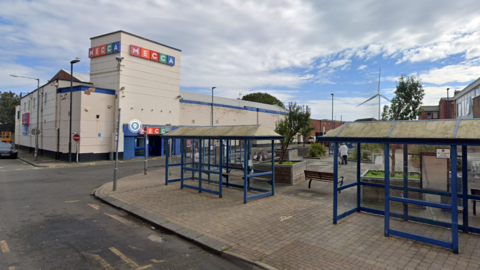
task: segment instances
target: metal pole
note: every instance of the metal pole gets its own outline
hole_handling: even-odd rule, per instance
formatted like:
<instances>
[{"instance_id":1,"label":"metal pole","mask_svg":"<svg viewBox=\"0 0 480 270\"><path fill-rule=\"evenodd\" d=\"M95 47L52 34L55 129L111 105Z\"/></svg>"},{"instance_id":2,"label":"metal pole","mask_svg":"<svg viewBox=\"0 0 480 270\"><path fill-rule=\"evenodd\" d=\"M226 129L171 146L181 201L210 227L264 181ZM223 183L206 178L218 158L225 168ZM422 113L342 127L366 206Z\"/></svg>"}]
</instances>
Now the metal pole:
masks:
<instances>
[{"instance_id":1,"label":"metal pole","mask_svg":"<svg viewBox=\"0 0 480 270\"><path fill-rule=\"evenodd\" d=\"M447 112L446 119L449 119L449 88L447 88Z\"/></svg>"},{"instance_id":2,"label":"metal pole","mask_svg":"<svg viewBox=\"0 0 480 270\"><path fill-rule=\"evenodd\" d=\"M117 189L117 181L118 163L118 156L119 140L120 126L121 108L119 108L118 111L118 118L116 136L115 138L116 142L116 150L115 161L114 176L113 187L113 191L116 191Z\"/></svg>"},{"instance_id":3,"label":"metal pole","mask_svg":"<svg viewBox=\"0 0 480 270\"><path fill-rule=\"evenodd\" d=\"M211 112L212 122L212 126L214 126L214 115L213 111L214 101L214 89L217 87L212 87L212 101Z\"/></svg>"},{"instance_id":4,"label":"metal pole","mask_svg":"<svg viewBox=\"0 0 480 270\"><path fill-rule=\"evenodd\" d=\"M458 174L457 167L457 145L451 145L451 216L452 220L451 224L452 236L452 248L454 253L458 255L458 202L457 179ZM464 176L461 177L467 177L466 175ZM463 195L466 196L466 194Z\"/></svg>"},{"instance_id":5,"label":"metal pole","mask_svg":"<svg viewBox=\"0 0 480 270\"><path fill-rule=\"evenodd\" d=\"M407 144L403 144L403 161L404 165L403 172L403 196L404 198L408 198L408 178L409 174L408 165L408 146ZM408 205L407 203L403 203L403 212L404 218L403 216L404 221L408 221Z\"/></svg>"},{"instance_id":6,"label":"metal pole","mask_svg":"<svg viewBox=\"0 0 480 270\"><path fill-rule=\"evenodd\" d=\"M333 114L334 110L334 95L332 92L331 96L332 94L332 129L334 129L334 118Z\"/></svg>"},{"instance_id":7,"label":"metal pole","mask_svg":"<svg viewBox=\"0 0 480 270\"><path fill-rule=\"evenodd\" d=\"M78 144L80 143L76 142L76 163L78 163L78 156L79 158L78 154L79 156L78 151Z\"/></svg>"},{"instance_id":8,"label":"metal pole","mask_svg":"<svg viewBox=\"0 0 480 270\"><path fill-rule=\"evenodd\" d=\"M148 145L147 140L148 142L148 136L146 132L146 129L144 135L145 135L144 144L144 158L145 156L144 165L144 175L147 175L147 151ZM168 150L170 149L167 149L167 153L168 155Z\"/></svg>"},{"instance_id":9,"label":"metal pole","mask_svg":"<svg viewBox=\"0 0 480 270\"><path fill-rule=\"evenodd\" d=\"M35 134L36 134L35 141L35 149L34 158L37 159L38 155L38 143L39 125L39 114L40 102L40 98L39 79L35 79L37 80L37 120Z\"/></svg>"},{"instance_id":10,"label":"metal pole","mask_svg":"<svg viewBox=\"0 0 480 270\"><path fill-rule=\"evenodd\" d=\"M389 235L390 223L389 225L390 211L390 183L389 150L389 144L384 144L384 191L385 195L384 202L384 236L388 237ZM392 166L394 166L393 163Z\"/></svg>"},{"instance_id":11,"label":"metal pole","mask_svg":"<svg viewBox=\"0 0 480 270\"><path fill-rule=\"evenodd\" d=\"M467 147L466 145L462 145L462 176L461 181L462 185L463 205L463 232L468 233L469 230L468 225L469 227L468 216L468 208L469 210L468 203L468 176L467 178L468 172L468 158Z\"/></svg>"},{"instance_id":12,"label":"metal pole","mask_svg":"<svg viewBox=\"0 0 480 270\"><path fill-rule=\"evenodd\" d=\"M338 185L338 141L333 144L334 149L333 166L334 179L333 180L333 224L337 224L337 218L338 198L338 189L337 191Z\"/></svg>"},{"instance_id":13,"label":"metal pole","mask_svg":"<svg viewBox=\"0 0 480 270\"><path fill-rule=\"evenodd\" d=\"M357 212L360 212L361 206L361 161L361 143L357 143L356 147L357 151L357 170L356 174L357 180Z\"/></svg>"},{"instance_id":14,"label":"metal pole","mask_svg":"<svg viewBox=\"0 0 480 270\"><path fill-rule=\"evenodd\" d=\"M71 154L72 128L72 101L73 83L73 62L71 62L71 77L70 96L70 104L69 123L69 135L68 133L69 139L69 152L68 161L71 162Z\"/></svg>"}]
</instances>

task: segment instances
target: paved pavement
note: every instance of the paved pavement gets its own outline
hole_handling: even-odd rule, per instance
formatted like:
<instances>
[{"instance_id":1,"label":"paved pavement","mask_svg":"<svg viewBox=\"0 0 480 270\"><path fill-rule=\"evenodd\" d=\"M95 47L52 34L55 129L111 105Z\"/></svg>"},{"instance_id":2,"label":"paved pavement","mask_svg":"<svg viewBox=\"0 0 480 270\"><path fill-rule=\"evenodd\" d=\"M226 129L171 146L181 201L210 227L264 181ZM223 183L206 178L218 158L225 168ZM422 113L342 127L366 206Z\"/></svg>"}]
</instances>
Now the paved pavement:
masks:
<instances>
[{"instance_id":1,"label":"paved pavement","mask_svg":"<svg viewBox=\"0 0 480 270\"><path fill-rule=\"evenodd\" d=\"M112 192L112 183L107 183L96 190L96 197L135 214L202 245L231 260L243 262L245 267L290 269L479 269L480 265L480 235L460 233L460 254L454 254L449 250L400 238L383 236L384 217L365 213L356 213L342 220L336 225L332 225L332 188L330 183L315 182L313 189L309 190L307 180L295 186L276 185L276 196L259 199L243 205L243 191L233 188L224 188L223 198L210 194L187 189L181 189L178 183L164 185L164 168L151 172L147 175L139 174L120 179L117 192ZM443 240L450 241L451 233L448 229L391 219L391 228ZM344 191L340 197L339 213L351 209L351 197L357 191L353 188ZM314 160L309 162L309 169L331 170L331 163L326 160ZM355 169L354 165L340 166L340 174L350 175ZM346 184L352 181L353 177L346 177Z\"/></svg>"}]
</instances>

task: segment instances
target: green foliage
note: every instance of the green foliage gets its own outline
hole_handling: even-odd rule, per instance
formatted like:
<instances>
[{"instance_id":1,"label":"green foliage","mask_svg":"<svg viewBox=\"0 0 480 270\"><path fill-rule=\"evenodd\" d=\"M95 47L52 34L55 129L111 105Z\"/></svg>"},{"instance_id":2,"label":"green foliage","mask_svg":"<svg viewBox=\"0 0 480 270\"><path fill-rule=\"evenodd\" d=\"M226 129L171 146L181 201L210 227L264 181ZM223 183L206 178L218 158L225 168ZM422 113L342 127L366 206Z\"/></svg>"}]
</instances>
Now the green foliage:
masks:
<instances>
[{"instance_id":1,"label":"green foliage","mask_svg":"<svg viewBox=\"0 0 480 270\"><path fill-rule=\"evenodd\" d=\"M284 156L288 147L290 143L292 143L294 138L300 131L304 127L309 124L311 113L309 108L303 109L302 106L296 104L296 102L290 102L288 106L286 114L284 119L277 121L275 131L276 132L285 137L281 142L280 164L284 163L283 162Z\"/></svg>"},{"instance_id":2,"label":"green foliage","mask_svg":"<svg viewBox=\"0 0 480 270\"><path fill-rule=\"evenodd\" d=\"M309 150L308 157L321 157L325 156L327 152L327 148L323 145L319 143L313 143L310 148Z\"/></svg>"},{"instance_id":3,"label":"green foliage","mask_svg":"<svg viewBox=\"0 0 480 270\"><path fill-rule=\"evenodd\" d=\"M253 93L246 95L243 96L242 99L243 100L261 103L266 104L275 105L285 108L284 104L279 100L275 97L267 93L263 93L257 92L258 93Z\"/></svg>"},{"instance_id":4,"label":"green foliage","mask_svg":"<svg viewBox=\"0 0 480 270\"><path fill-rule=\"evenodd\" d=\"M299 133L303 136L303 146L305 146L305 141L307 141L310 137L311 131L315 130L315 127L311 125L313 125L312 121L309 119L307 124L303 127L301 128Z\"/></svg>"},{"instance_id":5,"label":"green foliage","mask_svg":"<svg viewBox=\"0 0 480 270\"><path fill-rule=\"evenodd\" d=\"M422 100L425 94L422 84L421 79L415 75L408 77L404 74L402 74L396 84L395 97L393 98L390 106L384 106L382 116L382 120L414 120L421 113L420 108L421 103L422 105Z\"/></svg>"},{"instance_id":6,"label":"green foliage","mask_svg":"<svg viewBox=\"0 0 480 270\"><path fill-rule=\"evenodd\" d=\"M365 174L365 177L375 177L384 178L385 176L385 175L384 171L373 170L369 170L367 174ZM420 174L418 173L409 173L408 179L420 179ZM395 172L394 178L403 178L403 172Z\"/></svg>"},{"instance_id":7,"label":"green foliage","mask_svg":"<svg viewBox=\"0 0 480 270\"><path fill-rule=\"evenodd\" d=\"M20 99L19 95L9 91L10 92L0 92L0 131L4 131L15 132L15 106L20 105Z\"/></svg>"},{"instance_id":8,"label":"green foliage","mask_svg":"<svg viewBox=\"0 0 480 270\"><path fill-rule=\"evenodd\" d=\"M283 165L293 165L298 163L301 161L284 161L283 163L275 162L276 165L282 164Z\"/></svg>"},{"instance_id":9,"label":"green foliage","mask_svg":"<svg viewBox=\"0 0 480 270\"><path fill-rule=\"evenodd\" d=\"M372 161L372 151L370 150L363 150L362 148L361 153L361 161ZM357 150L355 147L349 155L348 155L347 159L350 160L356 160L357 158Z\"/></svg>"}]
</instances>

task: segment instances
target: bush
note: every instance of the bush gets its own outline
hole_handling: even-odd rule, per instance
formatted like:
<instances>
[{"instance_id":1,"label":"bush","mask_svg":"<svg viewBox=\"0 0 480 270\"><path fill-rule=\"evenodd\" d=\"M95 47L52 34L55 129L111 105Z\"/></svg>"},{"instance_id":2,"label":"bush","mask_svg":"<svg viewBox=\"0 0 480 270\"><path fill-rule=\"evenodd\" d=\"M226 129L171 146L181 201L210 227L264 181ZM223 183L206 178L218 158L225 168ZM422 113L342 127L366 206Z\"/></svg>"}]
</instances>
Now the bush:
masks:
<instances>
[{"instance_id":1,"label":"bush","mask_svg":"<svg viewBox=\"0 0 480 270\"><path fill-rule=\"evenodd\" d=\"M323 145L319 143L312 143L308 155L308 157L321 157L325 156L327 152L327 148Z\"/></svg>"},{"instance_id":2,"label":"bush","mask_svg":"<svg viewBox=\"0 0 480 270\"><path fill-rule=\"evenodd\" d=\"M371 159L372 151L368 150L361 150L361 161L371 161ZM356 146L348 156L348 160L356 160L357 158L357 153Z\"/></svg>"}]
</instances>

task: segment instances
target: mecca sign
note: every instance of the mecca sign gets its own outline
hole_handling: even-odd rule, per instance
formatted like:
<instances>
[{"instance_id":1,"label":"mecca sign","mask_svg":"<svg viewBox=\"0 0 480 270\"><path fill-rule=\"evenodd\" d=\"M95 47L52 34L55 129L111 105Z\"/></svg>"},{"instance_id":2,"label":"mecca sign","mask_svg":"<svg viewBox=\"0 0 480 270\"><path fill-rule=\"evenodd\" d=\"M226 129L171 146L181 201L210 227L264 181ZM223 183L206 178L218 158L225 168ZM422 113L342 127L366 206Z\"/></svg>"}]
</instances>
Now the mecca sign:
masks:
<instances>
[{"instance_id":1,"label":"mecca sign","mask_svg":"<svg viewBox=\"0 0 480 270\"><path fill-rule=\"evenodd\" d=\"M450 149L437 149L436 151L436 155L438 159L449 159L450 157Z\"/></svg>"}]
</instances>

